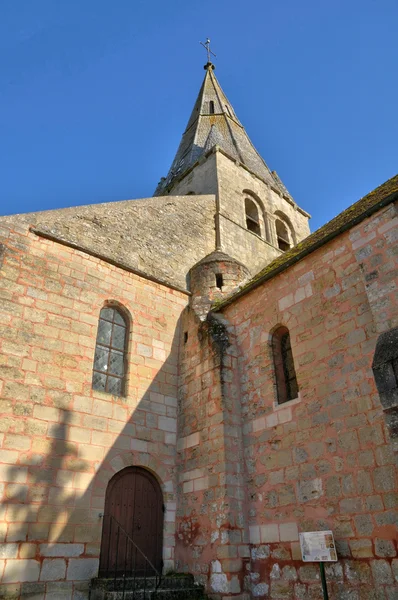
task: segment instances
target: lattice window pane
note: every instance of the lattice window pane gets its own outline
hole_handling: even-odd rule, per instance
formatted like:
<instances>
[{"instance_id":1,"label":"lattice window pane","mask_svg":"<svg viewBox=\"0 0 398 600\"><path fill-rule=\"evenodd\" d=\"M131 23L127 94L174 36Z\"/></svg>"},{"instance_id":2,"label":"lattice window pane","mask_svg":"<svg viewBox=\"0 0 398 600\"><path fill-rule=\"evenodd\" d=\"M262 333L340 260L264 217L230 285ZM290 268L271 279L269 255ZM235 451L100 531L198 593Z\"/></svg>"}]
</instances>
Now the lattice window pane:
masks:
<instances>
[{"instance_id":1,"label":"lattice window pane","mask_svg":"<svg viewBox=\"0 0 398 600\"><path fill-rule=\"evenodd\" d=\"M124 355L122 352L118 352L112 349L110 353L109 368L109 374L112 374L120 376L124 376Z\"/></svg>"},{"instance_id":2,"label":"lattice window pane","mask_svg":"<svg viewBox=\"0 0 398 600\"><path fill-rule=\"evenodd\" d=\"M100 318L111 322L114 320L114 316L115 312L114 309L107 307L105 308L103 308L100 313Z\"/></svg>"},{"instance_id":3,"label":"lattice window pane","mask_svg":"<svg viewBox=\"0 0 398 600\"><path fill-rule=\"evenodd\" d=\"M115 323L123 326L124 327L126 327L126 325L125 321L123 317L118 311L114 311L114 321Z\"/></svg>"},{"instance_id":4,"label":"lattice window pane","mask_svg":"<svg viewBox=\"0 0 398 600\"><path fill-rule=\"evenodd\" d=\"M107 391L110 393L117 395L122 395L122 386L123 380L119 378L108 376L107 379Z\"/></svg>"},{"instance_id":5,"label":"lattice window pane","mask_svg":"<svg viewBox=\"0 0 398 600\"><path fill-rule=\"evenodd\" d=\"M97 338L97 343L109 346L110 345L112 329L112 325L110 322L100 319L99 322Z\"/></svg>"},{"instance_id":6,"label":"lattice window pane","mask_svg":"<svg viewBox=\"0 0 398 600\"><path fill-rule=\"evenodd\" d=\"M97 340L94 359L93 388L99 390L116 395L122 395L124 391L125 364L127 337L127 324L122 314L116 309L110 307L106 307L101 310L98 327Z\"/></svg>"},{"instance_id":7,"label":"lattice window pane","mask_svg":"<svg viewBox=\"0 0 398 600\"><path fill-rule=\"evenodd\" d=\"M125 328L115 324L113 327L112 337L111 342L111 346L120 350L123 350L125 346L125 340L126 330Z\"/></svg>"},{"instance_id":8,"label":"lattice window pane","mask_svg":"<svg viewBox=\"0 0 398 600\"><path fill-rule=\"evenodd\" d=\"M92 385L93 389L95 389L101 391L105 391L106 387L106 379L107 379L106 375L101 373L95 372L93 372L93 376Z\"/></svg>"},{"instance_id":9,"label":"lattice window pane","mask_svg":"<svg viewBox=\"0 0 398 600\"><path fill-rule=\"evenodd\" d=\"M108 349L98 345L96 347L94 361L94 370L104 372L106 373L108 369L108 365L109 351Z\"/></svg>"}]
</instances>

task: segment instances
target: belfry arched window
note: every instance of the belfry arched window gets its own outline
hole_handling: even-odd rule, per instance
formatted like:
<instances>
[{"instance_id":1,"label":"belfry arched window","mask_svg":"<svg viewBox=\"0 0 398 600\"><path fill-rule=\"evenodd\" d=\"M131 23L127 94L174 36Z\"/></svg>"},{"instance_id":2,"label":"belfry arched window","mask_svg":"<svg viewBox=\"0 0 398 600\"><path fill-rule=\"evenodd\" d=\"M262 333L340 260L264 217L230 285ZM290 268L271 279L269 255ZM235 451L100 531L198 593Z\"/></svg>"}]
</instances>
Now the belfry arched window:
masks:
<instances>
[{"instance_id":1,"label":"belfry arched window","mask_svg":"<svg viewBox=\"0 0 398 600\"><path fill-rule=\"evenodd\" d=\"M210 114L214 114L215 111L214 106L214 101L210 100L212 101L209 101L209 112Z\"/></svg>"},{"instance_id":2,"label":"belfry arched window","mask_svg":"<svg viewBox=\"0 0 398 600\"><path fill-rule=\"evenodd\" d=\"M273 334L272 339L272 348L274 364L278 403L280 404L298 397L298 387L294 364L289 331L286 327L280 325Z\"/></svg>"},{"instance_id":3,"label":"belfry arched window","mask_svg":"<svg viewBox=\"0 0 398 600\"><path fill-rule=\"evenodd\" d=\"M245 207L246 223L247 229L255 233L260 236L261 232L258 208L254 201L249 198L245 198Z\"/></svg>"},{"instance_id":4,"label":"belfry arched window","mask_svg":"<svg viewBox=\"0 0 398 600\"><path fill-rule=\"evenodd\" d=\"M126 318L119 309L112 306L105 306L100 312L94 359L92 385L93 389L113 394L119 396L123 396L125 391L126 366L128 323Z\"/></svg>"},{"instance_id":5,"label":"belfry arched window","mask_svg":"<svg viewBox=\"0 0 398 600\"><path fill-rule=\"evenodd\" d=\"M286 223L280 219L276 219L275 224L277 240L277 243L280 250L285 251L289 250L292 246L290 236L289 229Z\"/></svg>"}]
</instances>

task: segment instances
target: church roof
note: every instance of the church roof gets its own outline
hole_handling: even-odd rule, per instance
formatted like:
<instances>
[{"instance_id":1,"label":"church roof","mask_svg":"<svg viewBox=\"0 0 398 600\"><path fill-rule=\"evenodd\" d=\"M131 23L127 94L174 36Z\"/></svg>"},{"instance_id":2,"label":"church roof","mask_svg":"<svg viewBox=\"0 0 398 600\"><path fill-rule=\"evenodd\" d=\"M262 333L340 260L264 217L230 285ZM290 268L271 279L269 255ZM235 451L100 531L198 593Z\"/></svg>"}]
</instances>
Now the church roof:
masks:
<instances>
[{"instance_id":1,"label":"church roof","mask_svg":"<svg viewBox=\"0 0 398 600\"><path fill-rule=\"evenodd\" d=\"M271 171L253 145L221 87L214 73L214 67L213 63L207 63L205 67L206 73L195 104L173 162L167 176L160 181L154 195L158 196L167 193L178 180L204 155L216 146L220 148L233 159L238 161L245 166L253 173L278 190L284 195L288 194L287 190L275 172Z\"/></svg>"},{"instance_id":2,"label":"church roof","mask_svg":"<svg viewBox=\"0 0 398 600\"><path fill-rule=\"evenodd\" d=\"M187 290L186 274L199 259L208 254L214 249L214 216L216 207L214 195L195 196L194 204L191 196L172 196L104 203L0 217L0 227L4 225L30 228L33 233L79 250L146 278L180 290Z\"/></svg>"},{"instance_id":3,"label":"church roof","mask_svg":"<svg viewBox=\"0 0 398 600\"><path fill-rule=\"evenodd\" d=\"M236 259L227 254L220 250L214 250L209 254L202 258L194 267L201 265L209 264L215 262L222 262L235 263L246 269L248 268L242 263Z\"/></svg>"}]
</instances>

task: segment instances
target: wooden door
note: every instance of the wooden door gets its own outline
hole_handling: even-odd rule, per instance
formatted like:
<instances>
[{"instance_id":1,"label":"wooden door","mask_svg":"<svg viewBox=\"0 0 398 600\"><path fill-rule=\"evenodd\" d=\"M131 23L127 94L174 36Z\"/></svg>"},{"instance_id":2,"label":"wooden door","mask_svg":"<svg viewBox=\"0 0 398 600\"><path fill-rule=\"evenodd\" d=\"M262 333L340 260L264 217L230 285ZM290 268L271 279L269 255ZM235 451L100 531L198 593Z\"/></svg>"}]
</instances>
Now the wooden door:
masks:
<instances>
[{"instance_id":1,"label":"wooden door","mask_svg":"<svg viewBox=\"0 0 398 600\"><path fill-rule=\"evenodd\" d=\"M162 492L156 478L148 471L139 467L128 467L115 475L108 484L105 502L105 510L102 535L100 563L100 576L110 576L134 573L138 575L150 574L150 566L143 556L144 554L156 569L161 573L162 565L163 510Z\"/></svg>"}]
</instances>

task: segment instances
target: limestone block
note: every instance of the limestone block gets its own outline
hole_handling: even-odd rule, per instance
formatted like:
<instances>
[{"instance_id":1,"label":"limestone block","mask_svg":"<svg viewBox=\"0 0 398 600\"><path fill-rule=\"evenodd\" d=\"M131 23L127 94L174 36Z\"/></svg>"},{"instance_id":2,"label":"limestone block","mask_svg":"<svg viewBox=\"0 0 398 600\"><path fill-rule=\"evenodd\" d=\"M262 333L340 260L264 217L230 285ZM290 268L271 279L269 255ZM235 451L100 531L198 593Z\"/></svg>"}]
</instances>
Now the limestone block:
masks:
<instances>
[{"instance_id":1,"label":"limestone block","mask_svg":"<svg viewBox=\"0 0 398 600\"><path fill-rule=\"evenodd\" d=\"M372 541L370 539L362 538L361 539L351 540L349 542L353 558L373 557Z\"/></svg>"},{"instance_id":2,"label":"limestone block","mask_svg":"<svg viewBox=\"0 0 398 600\"><path fill-rule=\"evenodd\" d=\"M283 541L296 541L299 539L297 523L291 522L293 523L286 523L280 524L279 528L280 534L280 540Z\"/></svg>"},{"instance_id":3,"label":"limestone block","mask_svg":"<svg viewBox=\"0 0 398 600\"><path fill-rule=\"evenodd\" d=\"M41 570L40 577L40 581L55 581L63 579L65 577L66 567L66 561L63 559L44 559Z\"/></svg>"},{"instance_id":4,"label":"limestone block","mask_svg":"<svg viewBox=\"0 0 398 600\"><path fill-rule=\"evenodd\" d=\"M35 557L37 548L36 544L28 543L22 543L20 546L19 553L19 557L24 559L31 558Z\"/></svg>"},{"instance_id":5,"label":"limestone block","mask_svg":"<svg viewBox=\"0 0 398 600\"><path fill-rule=\"evenodd\" d=\"M0 545L0 558L5 559L15 558L17 557L18 549L18 544L14 543L3 543L1 544Z\"/></svg>"},{"instance_id":6,"label":"limestone block","mask_svg":"<svg viewBox=\"0 0 398 600\"><path fill-rule=\"evenodd\" d=\"M45 557L76 557L81 555L84 551L84 545L79 543L78 544L58 543L53 544L40 544L40 554Z\"/></svg>"},{"instance_id":7,"label":"limestone block","mask_svg":"<svg viewBox=\"0 0 398 600\"><path fill-rule=\"evenodd\" d=\"M71 600L73 591L73 584L70 582L51 582L46 584L46 600Z\"/></svg>"},{"instance_id":8,"label":"limestone block","mask_svg":"<svg viewBox=\"0 0 398 600\"><path fill-rule=\"evenodd\" d=\"M159 429L172 433L175 433L177 429L177 423L176 419L165 417L160 416L159 419Z\"/></svg>"},{"instance_id":9,"label":"limestone block","mask_svg":"<svg viewBox=\"0 0 398 600\"><path fill-rule=\"evenodd\" d=\"M69 561L67 572L67 580L89 580L97 575L99 562L99 559L90 558L88 559L76 559L72 558Z\"/></svg>"},{"instance_id":10,"label":"limestone block","mask_svg":"<svg viewBox=\"0 0 398 600\"><path fill-rule=\"evenodd\" d=\"M279 542L279 529L277 524L271 524L267 525L264 525L260 526L261 543Z\"/></svg>"},{"instance_id":11,"label":"limestone block","mask_svg":"<svg viewBox=\"0 0 398 600\"><path fill-rule=\"evenodd\" d=\"M26 598L30 600L43 600L45 593L45 583L33 582L23 582L20 587L21 594L21 598L25 599Z\"/></svg>"},{"instance_id":12,"label":"limestone block","mask_svg":"<svg viewBox=\"0 0 398 600\"><path fill-rule=\"evenodd\" d=\"M39 577L40 567L40 562L32 559L9 559L6 563L3 579L3 583L18 582L23 582L38 581Z\"/></svg>"},{"instance_id":13,"label":"limestone block","mask_svg":"<svg viewBox=\"0 0 398 600\"><path fill-rule=\"evenodd\" d=\"M385 557L395 557L397 554L392 540L388 540L376 538L375 543L375 552L376 556Z\"/></svg>"},{"instance_id":14,"label":"limestone block","mask_svg":"<svg viewBox=\"0 0 398 600\"><path fill-rule=\"evenodd\" d=\"M300 481L297 485L297 495L300 502L306 502L315 500L319 498L323 494L322 485L322 481L320 478L316 478L316 479L308 481Z\"/></svg>"},{"instance_id":15,"label":"limestone block","mask_svg":"<svg viewBox=\"0 0 398 600\"><path fill-rule=\"evenodd\" d=\"M259 544L261 541L260 526L255 525L251 525L250 527L249 525L249 533L250 543L253 544Z\"/></svg>"},{"instance_id":16,"label":"limestone block","mask_svg":"<svg viewBox=\"0 0 398 600\"><path fill-rule=\"evenodd\" d=\"M225 593L229 592L229 586L227 577L225 574L216 572L218 573L212 573L210 579L210 584L212 592Z\"/></svg>"},{"instance_id":17,"label":"limestone block","mask_svg":"<svg viewBox=\"0 0 398 600\"><path fill-rule=\"evenodd\" d=\"M252 588L252 591L253 597L262 597L267 596L269 588L269 585L265 583L257 583L259 584L255 584Z\"/></svg>"},{"instance_id":18,"label":"limestone block","mask_svg":"<svg viewBox=\"0 0 398 600\"><path fill-rule=\"evenodd\" d=\"M376 584L393 584L393 577L390 564L385 560L379 559L381 560L372 560L371 565L373 577Z\"/></svg>"}]
</instances>

